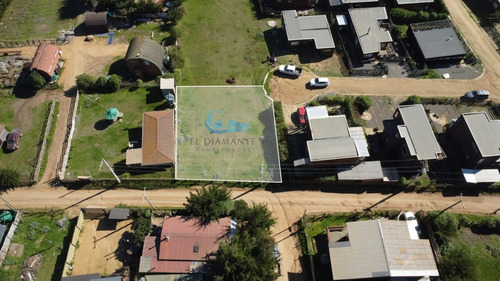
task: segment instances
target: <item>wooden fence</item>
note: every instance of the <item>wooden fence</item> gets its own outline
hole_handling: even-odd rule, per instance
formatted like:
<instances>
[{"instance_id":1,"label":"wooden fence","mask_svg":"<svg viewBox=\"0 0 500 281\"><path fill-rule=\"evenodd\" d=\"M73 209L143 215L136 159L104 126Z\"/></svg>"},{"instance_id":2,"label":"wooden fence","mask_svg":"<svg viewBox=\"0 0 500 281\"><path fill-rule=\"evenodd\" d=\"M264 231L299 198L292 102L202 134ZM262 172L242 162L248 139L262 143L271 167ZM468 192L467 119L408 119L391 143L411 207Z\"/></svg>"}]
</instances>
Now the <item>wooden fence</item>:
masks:
<instances>
[{"instance_id":1,"label":"wooden fence","mask_svg":"<svg viewBox=\"0 0 500 281\"><path fill-rule=\"evenodd\" d=\"M84 217L83 212L81 209L80 211L75 228L73 232L72 239L69 246L68 251L62 273L62 277L67 277L65 276L71 275L72 268L72 264L76 250L79 238L81 233L83 229L84 221Z\"/></svg>"},{"instance_id":2,"label":"wooden fence","mask_svg":"<svg viewBox=\"0 0 500 281\"><path fill-rule=\"evenodd\" d=\"M44 156L47 145L47 139L51 129L53 117L54 109L55 111L56 100L54 99L51 104L46 115L42 131L40 135L40 140L37 146L37 150L36 155L34 162L35 169L33 171L31 177L31 182L38 182L38 179Z\"/></svg>"},{"instance_id":3,"label":"wooden fence","mask_svg":"<svg viewBox=\"0 0 500 281\"><path fill-rule=\"evenodd\" d=\"M75 125L76 115L78 107L79 97L79 92L77 88L76 95L71 97L71 103L67 121L67 129L63 145L61 156L57 166L57 170L56 177L60 180L64 179L65 172L67 164L70 151L72 137L75 130Z\"/></svg>"}]
</instances>

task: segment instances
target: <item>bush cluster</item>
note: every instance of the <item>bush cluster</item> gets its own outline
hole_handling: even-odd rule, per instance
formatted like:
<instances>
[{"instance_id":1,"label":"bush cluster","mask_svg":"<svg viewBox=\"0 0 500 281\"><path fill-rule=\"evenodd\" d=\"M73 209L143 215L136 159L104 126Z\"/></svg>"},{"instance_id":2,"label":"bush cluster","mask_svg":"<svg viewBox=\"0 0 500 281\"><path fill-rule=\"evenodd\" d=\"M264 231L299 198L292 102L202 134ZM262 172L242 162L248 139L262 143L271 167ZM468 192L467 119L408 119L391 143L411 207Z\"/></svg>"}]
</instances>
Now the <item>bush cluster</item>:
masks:
<instances>
[{"instance_id":1,"label":"bush cluster","mask_svg":"<svg viewBox=\"0 0 500 281\"><path fill-rule=\"evenodd\" d=\"M180 48L181 47L175 46L168 52L168 56L169 58L167 63L167 67L172 71L176 69L181 69L184 65L184 58Z\"/></svg>"},{"instance_id":2,"label":"bush cluster","mask_svg":"<svg viewBox=\"0 0 500 281\"><path fill-rule=\"evenodd\" d=\"M279 153L280 158L281 162L285 162L289 157L289 153L287 144L286 140L286 136L288 133L287 127L286 126L281 102L279 101L274 101L274 109L276 125Z\"/></svg>"},{"instance_id":3,"label":"bush cluster","mask_svg":"<svg viewBox=\"0 0 500 281\"><path fill-rule=\"evenodd\" d=\"M407 10L403 8L394 8L390 10L390 15L393 20L396 24L409 24L413 23L430 21L447 19L448 13L442 13L419 11L418 12Z\"/></svg>"},{"instance_id":4,"label":"bush cluster","mask_svg":"<svg viewBox=\"0 0 500 281\"><path fill-rule=\"evenodd\" d=\"M111 75L107 77L103 76L96 78L91 75L85 73L76 77L76 82L78 89L84 93L103 92L109 92L109 93L118 91L121 87L122 82L122 78L115 74Z\"/></svg>"},{"instance_id":5,"label":"bush cluster","mask_svg":"<svg viewBox=\"0 0 500 281\"><path fill-rule=\"evenodd\" d=\"M9 169L0 169L0 188L3 189L12 188L20 185L20 177L21 177L20 173L15 170Z\"/></svg>"}]
</instances>

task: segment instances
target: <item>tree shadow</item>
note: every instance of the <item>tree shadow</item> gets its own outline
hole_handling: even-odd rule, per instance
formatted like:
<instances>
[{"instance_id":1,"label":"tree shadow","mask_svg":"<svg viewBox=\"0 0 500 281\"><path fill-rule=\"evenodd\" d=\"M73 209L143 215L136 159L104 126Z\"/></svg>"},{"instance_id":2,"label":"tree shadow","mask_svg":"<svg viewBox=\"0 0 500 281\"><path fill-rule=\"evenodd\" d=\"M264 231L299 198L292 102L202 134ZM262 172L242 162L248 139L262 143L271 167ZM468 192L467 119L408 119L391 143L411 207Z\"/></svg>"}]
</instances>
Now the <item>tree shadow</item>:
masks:
<instances>
[{"instance_id":1,"label":"tree shadow","mask_svg":"<svg viewBox=\"0 0 500 281\"><path fill-rule=\"evenodd\" d=\"M125 62L126 61L122 58L115 61L111 64L109 69L108 74L109 75L115 74L122 77L126 77L128 75L128 71Z\"/></svg>"},{"instance_id":2,"label":"tree shadow","mask_svg":"<svg viewBox=\"0 0 500 281\"><path fill-rule=\"evenodd\" d=\"M98 121L94 124L94 129L101 131L107 128L114 123L112 120L102 119Z\"/></svg>"},{"instance_id":3,"label":"tree shadow","mask_svg":"<svg viewBox=\"0 0 500 281\"><path fill-rule=\"evenodd\" d=\"M60 248L61 250L59 254L56 259L55 267L53 273L51 277L51 281L59 281L63 272L66 258L68 253L69 248L73 235L74 230L76 226L77 221L77 217L70 219L68 226L68 232L64 239Z\"/></svg>"},{"instance_id":4,"label":"tree shadow","mask_svg":"<svg viewBox=\"0 0 500 281\"><path fill-rule=\"evenodd\" d=\"M63 0L62 4L58 10L58 13L59 19L63 20L76 18L78 15L84 13L85 11L84 1L64 0Z\"/></svg>"},{"instance_id":5,"label":"tree shadow","mask_svg":"<svg viewBox=\"0 0 500 281\"><path fill-rule=\"evenodd\" d=\"M148 94L146 96L146 104L158 103L164 100L164 98L160 88L158 87L149 87L146 89L148 92Z\"/></svg>"}]
</instances>

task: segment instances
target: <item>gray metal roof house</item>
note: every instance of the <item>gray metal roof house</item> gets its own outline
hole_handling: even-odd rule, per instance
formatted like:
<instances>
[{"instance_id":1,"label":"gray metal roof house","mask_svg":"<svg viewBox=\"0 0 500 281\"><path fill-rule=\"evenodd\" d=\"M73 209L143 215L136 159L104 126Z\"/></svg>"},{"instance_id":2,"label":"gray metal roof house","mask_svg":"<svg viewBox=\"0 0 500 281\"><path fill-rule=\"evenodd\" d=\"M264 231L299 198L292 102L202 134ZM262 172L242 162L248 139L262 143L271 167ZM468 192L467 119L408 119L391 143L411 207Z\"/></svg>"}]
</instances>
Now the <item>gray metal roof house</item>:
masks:
<instances>
[{"instance_id":1,"label":"gray metal roof house","mask_svg":"<svg viewBox=\"0 0 500 281\"><path fill-rule=\"evenodd\" d=\"M152 79L162 75L164 69L163 64L165 56L165 50L161 45L154 41L140 37L136 37L131 40L125 58L125 63L129 71L139 79Z\"/></svg>"},{"instance_id":2,"label":"gray metal roof house","mask_svg":"<svg viewBox=\"0 0 500 281\"><path fill-rule=\"evenodd\" d=\"M429 241L425 239L411 239L409 229L405 221L377 219L367 221L347 222L347 231L336 228L327 228L328 242L333 280L339 280L389 278L404 278L435 277L439 275L435 259Z\"/></svg>"},{"instance_id":3,"label":"gray metal roof house","mask_svg":"<svg viewBox=\"0 0 500 281\"><path fill-rule=\"evenodd\" d=\"M312 140L307 141L307 149L309 156L309 163L319 162L344 163L355 163L369 156L368 149L368 145L363 130L359 127L349 128L345 115L338 115L334 116L326 116L322 117L318 116L314 118L308 118L308 126ZM306 108L306 113L313 110Z\"/></svg>"},{"instance_id":4,"label":"gray metal roof house","mask_svg":"<svg viewBox=\"0 0 500 281\"><path fill-rule=\"evenodd\" d=\"M421 55L427 63L449 61L459 61L463 59L466 54L466 51L461 40L459 38L457 34L454 30L449 20L441 20L443 21L424 22L420 23L410 24L410 33L419 47Z\"/></svg>"},{"instance_id":5,"label":"gray metal roof house","mask_svg":"<svg viewBox=\"0 0 500 281\"><path fill-rule=\"evenodd\" d=\"M475 169L482 168L496 168L500 167L500 120L493 120L487 112L471 112L469 113L463 113L452 125L447 132L454 143L459 147L463 162L463 167Z\"/></svg>"},{"instance_id":6,"label":"gray metal roof house","mask_svg":"<svg viewBox=\"0 0 500 281\"><path fill-rule=\"evenodd\" d=\"M388 139L385 141L388 142L390 147L396 147L398 152L400 152L400 158L409 159L415 159L420 161L444 159L446 156L444 152L437 141L428 119L426 112L421 104L417 104L413 105L405 105L399 106L394 114L394 128L384 128L384 133L386 133Z\"/></svg>"},{"instance_id":7,"label":"gray metal roof house","mask_svg":"<svg viewBox=\"0 0 500 281\"><path fill-rule=\"evenodd\" d=\"M87 34L103 34L108 32L107 12L86 12L84 16L85 16L85 27Z\"/></svg>"},{"instance_id":8,"label":"gray metal roof house","mask_svg":"<svg viewBox=\"0 0 500 281\"><path fill-rule=\"evenodd\" d=\"M304 16L298 16L296 10L286 10L282 12L283 25L286 32L289 46L292 47L297 46L302 43L308 43L313 42L315 47L322 55L331 56L335 47L334 41L326 15Z\"/></svg>"},{"instance_id":9,"label":"gray metal roof house","mask_svg":"<svg viewBox=\"0 0 500 281\"><path fill-rule=\"evenodd\" d=\"M361 53L365 59L373 57L386 48L387 44L392 42L393 40L390 33L390 29L388 23L384 23L388 18L385 7L374 7L370 8L348 9L352 24L352 27L356 37L355 45L359 47Z\"/></svg>"}]
</instances>

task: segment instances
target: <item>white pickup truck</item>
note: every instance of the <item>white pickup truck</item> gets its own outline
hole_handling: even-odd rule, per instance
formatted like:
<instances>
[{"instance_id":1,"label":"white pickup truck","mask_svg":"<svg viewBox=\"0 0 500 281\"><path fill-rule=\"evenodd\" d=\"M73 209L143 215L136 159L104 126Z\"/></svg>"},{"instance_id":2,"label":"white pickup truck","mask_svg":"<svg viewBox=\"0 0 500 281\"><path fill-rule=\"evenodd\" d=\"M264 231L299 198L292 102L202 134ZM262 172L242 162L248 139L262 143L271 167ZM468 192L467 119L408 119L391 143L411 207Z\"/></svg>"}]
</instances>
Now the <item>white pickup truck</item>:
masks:
<instances>
[{"instance_id":1,"label":"white pickup truck","mask_svg":"<svg viewBox=\"0 0 500 281\"><path fill-rule=\"evenodd\" d=\"M280 65L278 70L279 72L280 73L292 76L298 77L301 75L302 69L294 65Z\"/></svg>"}]
</instances>

